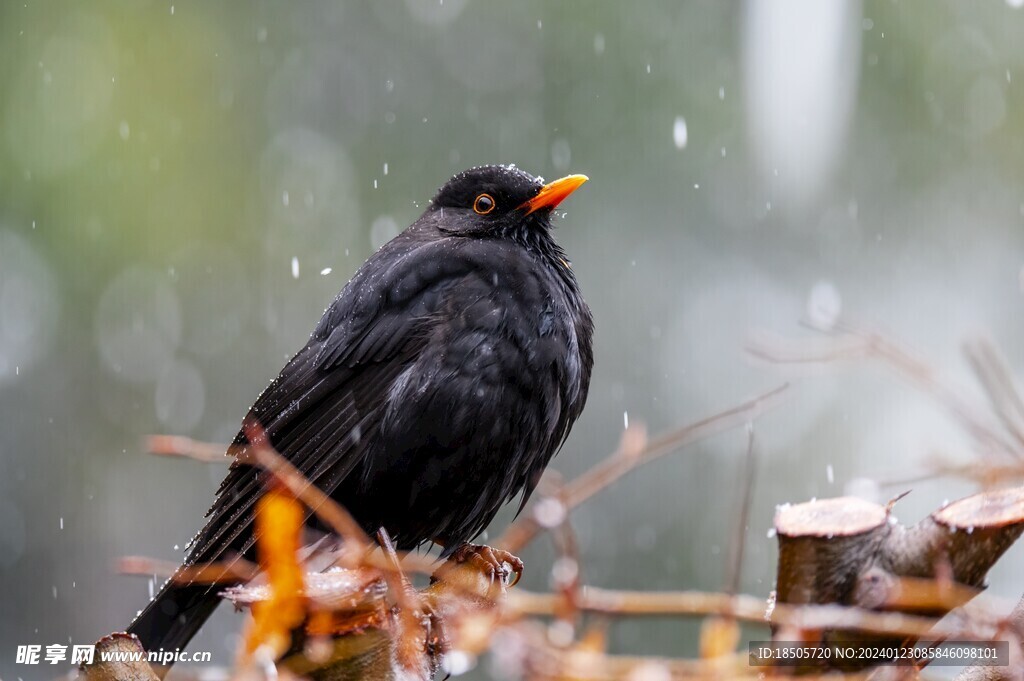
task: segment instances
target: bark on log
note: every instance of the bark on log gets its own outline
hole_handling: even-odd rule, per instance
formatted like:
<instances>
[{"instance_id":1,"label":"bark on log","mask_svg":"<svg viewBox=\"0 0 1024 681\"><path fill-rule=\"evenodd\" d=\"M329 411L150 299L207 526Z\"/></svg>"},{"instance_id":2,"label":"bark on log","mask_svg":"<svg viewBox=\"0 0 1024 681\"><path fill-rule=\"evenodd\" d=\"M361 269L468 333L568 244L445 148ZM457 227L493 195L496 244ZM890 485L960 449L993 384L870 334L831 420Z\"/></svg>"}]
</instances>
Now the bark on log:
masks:
<instances>
[{"instance_id":1,"label":"bark on log","mask_svg":"<svg viewBox=\"0 0 1024 681\"><path fill-rule=\"evenodd\" d=\"M838 604L876 610L940 616L971 599L985 586L984 580L989 569L1024 532L1024 487L982 493L951 503L909 528L896 523L886 507L850 497L813 501L779 508L774 521L779 544L776 601L789 604ZM831 643L850 640L850 631L796 632L773 626L773 637L776 641L816 639ZM833 661L806 666L807 671L824 667L864 668L868 663L842 667ZM908 640L880 637L874 642L886 645L908 644Z\"/></svg>"}]
</instances>

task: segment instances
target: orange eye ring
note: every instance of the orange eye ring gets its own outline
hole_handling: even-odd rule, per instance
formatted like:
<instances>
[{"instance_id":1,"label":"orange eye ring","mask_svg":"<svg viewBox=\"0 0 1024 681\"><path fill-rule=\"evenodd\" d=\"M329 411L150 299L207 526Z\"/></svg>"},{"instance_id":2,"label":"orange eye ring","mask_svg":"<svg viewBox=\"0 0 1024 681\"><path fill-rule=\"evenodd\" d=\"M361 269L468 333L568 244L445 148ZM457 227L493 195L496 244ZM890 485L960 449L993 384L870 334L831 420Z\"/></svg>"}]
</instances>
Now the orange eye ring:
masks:
<instances>
[{"instance_id":1,"label":"orange eye ring","mask_svg":"<svg viewBox=\"0 0 1024 681\"><path fill-rule=\"evenodd\" d=\"M482 193L476 197L473 206L474 211L478 214L483 215L491 213L496 208L496 203L492 196L486 193Z\"/></svg>"}]
</instances>

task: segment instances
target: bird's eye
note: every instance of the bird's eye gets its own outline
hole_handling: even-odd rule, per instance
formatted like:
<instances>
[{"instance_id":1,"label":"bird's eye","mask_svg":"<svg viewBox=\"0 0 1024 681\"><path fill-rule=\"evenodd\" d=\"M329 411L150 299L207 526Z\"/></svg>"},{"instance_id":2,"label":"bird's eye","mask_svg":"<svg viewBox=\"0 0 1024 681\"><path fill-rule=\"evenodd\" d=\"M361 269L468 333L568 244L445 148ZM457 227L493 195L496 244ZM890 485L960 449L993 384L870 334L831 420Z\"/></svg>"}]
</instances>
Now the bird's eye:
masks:
<instances>
[{"instance_id":1,"label":"bird's eye","mask_svg":"<svg viewBox=\"0 0 1024 681\"><path fill-rule=\"evenodd\" d=\"M478 214L485 215L493 211L496 206L495 201L491 195L484 193L477 196L473 205L474 211Z\"/></svg>"}]
</instances>

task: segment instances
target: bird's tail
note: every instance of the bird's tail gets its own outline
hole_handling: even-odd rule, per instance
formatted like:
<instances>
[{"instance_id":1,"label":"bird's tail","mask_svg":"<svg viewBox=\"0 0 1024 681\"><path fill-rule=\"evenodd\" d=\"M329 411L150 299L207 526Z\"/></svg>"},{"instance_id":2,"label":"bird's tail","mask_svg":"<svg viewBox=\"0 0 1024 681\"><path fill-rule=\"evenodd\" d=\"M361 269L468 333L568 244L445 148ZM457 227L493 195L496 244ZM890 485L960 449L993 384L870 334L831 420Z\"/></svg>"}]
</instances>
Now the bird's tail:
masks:
<instances>
[{"instance_id":1,"label":"bird's tail","mask_svg":"<svg viewBox=\"0 0 1024 681\"><path fill-rule=\"evenodd\" d=\"M157 595L136 618L126 631L137 636L147 652L174 651L184 648L217 607L220 601L217 589L207 584L177 584L172 579L165 584Z\"/></svg>"}]
</instances>

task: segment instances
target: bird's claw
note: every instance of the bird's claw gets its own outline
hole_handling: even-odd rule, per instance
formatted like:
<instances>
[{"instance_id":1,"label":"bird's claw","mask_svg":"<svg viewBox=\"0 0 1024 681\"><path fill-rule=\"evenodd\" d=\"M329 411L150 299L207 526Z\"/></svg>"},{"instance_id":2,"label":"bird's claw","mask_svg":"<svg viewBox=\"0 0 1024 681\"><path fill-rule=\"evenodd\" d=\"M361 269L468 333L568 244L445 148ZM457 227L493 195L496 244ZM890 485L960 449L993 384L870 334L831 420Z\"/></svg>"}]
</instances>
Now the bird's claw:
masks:
<instances>
[{"instance_id":1,"label":"bird's claw","mask_svg":"<svg viewBox=\"0 0 1024 681\"><path fill-rule=\"evenodd\" d=\"M452 554L452 558L458 563L471 563L487 574L492 582L496 579L500 579L502 584L509 588L516 585L520 581L524 567L523 561L510 552L485 545L479 545L467 543L461 546Z\"/></svg>"}]
</instances>

